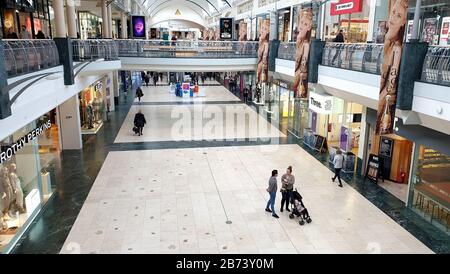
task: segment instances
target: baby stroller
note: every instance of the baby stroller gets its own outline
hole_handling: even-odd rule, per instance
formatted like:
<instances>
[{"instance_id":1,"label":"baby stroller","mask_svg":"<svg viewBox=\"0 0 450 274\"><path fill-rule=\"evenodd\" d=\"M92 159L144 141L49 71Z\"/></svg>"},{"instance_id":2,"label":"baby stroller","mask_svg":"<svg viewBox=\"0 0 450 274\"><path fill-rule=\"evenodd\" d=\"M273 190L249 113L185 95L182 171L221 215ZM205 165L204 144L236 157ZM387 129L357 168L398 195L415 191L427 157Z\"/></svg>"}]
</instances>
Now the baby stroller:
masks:
<instances>
[{"instance_id":1,"label":"baby stroller","mask_svg":"<svg viewBox=\"0 0 450 274\"><path fill-rule=\"evenodd\" d=\"M306 220L307 223L311 223L312 221L309 214L302 201L302 197L299 192L295 189L292 194L291 202L292 208L292 212L289 216L290 219L294 219L295 215L296 216L300 218L299 225L304 225Z\"/></svg>"}]
</instances>

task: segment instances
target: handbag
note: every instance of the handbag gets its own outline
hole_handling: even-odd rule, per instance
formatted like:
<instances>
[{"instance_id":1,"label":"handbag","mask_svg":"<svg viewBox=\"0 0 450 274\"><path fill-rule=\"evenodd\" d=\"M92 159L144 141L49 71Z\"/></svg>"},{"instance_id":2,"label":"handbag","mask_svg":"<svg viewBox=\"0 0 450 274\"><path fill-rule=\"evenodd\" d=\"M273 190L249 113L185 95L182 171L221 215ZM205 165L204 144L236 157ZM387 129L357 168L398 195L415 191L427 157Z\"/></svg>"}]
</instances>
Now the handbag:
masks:
<instances>
[{"instance_id":1,"label":"handbag","mask_svg":"<svg viewBox=\"0 0 450 274\"><path fill-rule=\"evenodd\" d=\"M139 130L138 127L134 126L133 129L132 129L135 134L137 134Z\"/></svg>"}]
</instances>

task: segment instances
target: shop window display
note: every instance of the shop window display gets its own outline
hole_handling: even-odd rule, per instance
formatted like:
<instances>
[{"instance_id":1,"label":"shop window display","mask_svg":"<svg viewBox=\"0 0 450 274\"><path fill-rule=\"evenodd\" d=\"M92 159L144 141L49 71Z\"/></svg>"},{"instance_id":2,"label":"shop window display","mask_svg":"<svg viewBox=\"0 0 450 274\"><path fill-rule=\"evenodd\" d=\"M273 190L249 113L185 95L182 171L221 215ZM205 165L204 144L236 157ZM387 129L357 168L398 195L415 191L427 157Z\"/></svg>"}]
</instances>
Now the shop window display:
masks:
<instances>
[{"instance_id":1,"label":"shop window display","mask_svg":"<svg viewBox=\"0 0 450 274\"><path fill-rule=\"evenodd\" d=\"M51 187L42 188L41 165L39 157L39 137L47 131L51 126L51 121L40 123L39 120L28 125L0 142L1 147L0 162L0 253L3 253L10 243L19 237L21 232L21 228L26 225L39 209L41 205L50 195L52 191Z\"/></svg>"},{"instance_id":2,"label":"shop window display","mask_svg":"<svg viewBox=\"0 0 450 274\"><path fill-rule=\"evenodd\" d=\"M103 85L101 81L99 81L82 91L79 96L80 104L80 109L82 133L87 134L95 134L100 128L103 124L104 117L105 113L105 98L103 90Z\"/></svg>"},{"instance_id":3,"label":"shop window display","mask_svg":"<svg viewBox=\"0 0 450 274\"><path fill-rule=\"evenodd\" d=\"M419 146L416 152L412 182L413 183L411 199L409 203L413 208L417 210L429 221L433 223L437 226L447 231L449 229L450 221L449 213L450 209L450 156L428 147L423 146Z\"/></svg>"}]
</instances>

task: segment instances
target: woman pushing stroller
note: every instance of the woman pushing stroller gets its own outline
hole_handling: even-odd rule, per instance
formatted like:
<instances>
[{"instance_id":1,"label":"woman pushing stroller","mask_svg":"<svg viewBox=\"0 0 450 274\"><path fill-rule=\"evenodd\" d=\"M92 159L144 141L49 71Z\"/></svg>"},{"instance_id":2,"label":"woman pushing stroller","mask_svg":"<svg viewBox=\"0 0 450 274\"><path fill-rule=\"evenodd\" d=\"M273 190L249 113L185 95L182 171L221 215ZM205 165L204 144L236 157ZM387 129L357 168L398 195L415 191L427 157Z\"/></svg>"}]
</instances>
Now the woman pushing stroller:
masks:
<instances>
[{"instance_id":1,"label":"woman pushing stroller","mask_svg":"<svg viewBox=\"0 0 450 274\"><path fill-rule=\"evenodd\" d=\"M281 207L280 211L283 212L283 208L286 203L286 211L290 212L289 205L292 198L292 195L295 182L295 178L292 174L292 166L289 166L286 171L286 173L282 176L281 180L282 184L281 190L280 190L282 194Z\"/></svg>"}]
</instances>

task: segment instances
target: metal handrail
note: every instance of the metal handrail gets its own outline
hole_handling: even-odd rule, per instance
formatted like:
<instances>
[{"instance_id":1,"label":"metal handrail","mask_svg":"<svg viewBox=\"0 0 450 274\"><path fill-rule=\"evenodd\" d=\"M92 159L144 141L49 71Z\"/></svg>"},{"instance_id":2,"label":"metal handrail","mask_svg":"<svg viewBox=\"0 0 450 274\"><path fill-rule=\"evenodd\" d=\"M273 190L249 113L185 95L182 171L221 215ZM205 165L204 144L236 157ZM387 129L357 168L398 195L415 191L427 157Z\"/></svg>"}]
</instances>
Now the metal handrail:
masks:
<instances>
[{"instance_id":1,"label":"metal handrail","mask_svg":"<svg viewBox=\"0 0 450 274\"><path fill-rule=\"evenodd\" d=\"M381 74L381 66L383 62L384 55L383 54L384 44L358 43L326 43L325 46L322 57L322 65L370 73L377 74Z\"/></svg>"},{"instance_id":2,"label":"metal handrail","mask_svg":"<svg viewBox=\"0 0 450 274\"><path fill-rule=\"evenodd\" d=\"M251 41L246 42L234 41L208 41L200 40L196 41L188 40L179 41L156 40L129 40L117 39L116 42L120 57L124 57L171 58L253 58L257 58L258 43Z\"/></svg>"},{"instance_id":3,"label":"metal handrail","mask_svg":"<svg viewBox=\"0 0 450 274\"><path fill-rule=\"evenodd\" d=\"M280 45L278 49L278 56L277 58L286 60L290 60L294 61L295 59L296 43L294 42L286 42L284 43L280 43Z\"/></svg>"},{"instance_id":4,"label":"metal handrail","mask_svg":"<svg viewBox=\"0 0 450 274\"><path fill-rule=\"evenodd\" d=\"M421 80L424 82L441 85L450 86L450 46L429 46L427 53L425 57L423 66Z\"/></svg>"},{"instance_id":5,"label":"metal handrail","mask_svg":"<svg viewBox=\"0 0 450 274\"><path fill-rule=\"evenodd\" d=\"M94 61L99 59L103 59L107 61L118 60L119 58L117 44L114 40L108 39L88 39L84 40L78 39L72 39L73 55L73 61Z\"/></svg>"},{"instance_id":6,"label":"metal handrail","mask_svg":"<svg viewBox=\"0 0 450 274\"><path fill-rule=\"evenodd\" d=\"M2 42L4 46L5 63L6 67L7 76L11 77L33 72L53 67L60 65L59 54L55 42L49 39L4 39Z\"/></svg>"}]
</instances>

